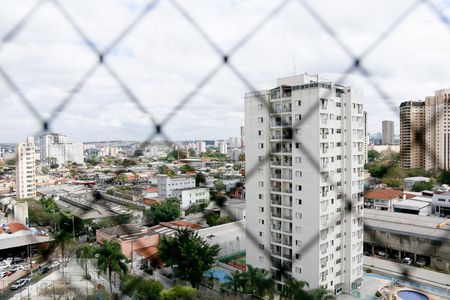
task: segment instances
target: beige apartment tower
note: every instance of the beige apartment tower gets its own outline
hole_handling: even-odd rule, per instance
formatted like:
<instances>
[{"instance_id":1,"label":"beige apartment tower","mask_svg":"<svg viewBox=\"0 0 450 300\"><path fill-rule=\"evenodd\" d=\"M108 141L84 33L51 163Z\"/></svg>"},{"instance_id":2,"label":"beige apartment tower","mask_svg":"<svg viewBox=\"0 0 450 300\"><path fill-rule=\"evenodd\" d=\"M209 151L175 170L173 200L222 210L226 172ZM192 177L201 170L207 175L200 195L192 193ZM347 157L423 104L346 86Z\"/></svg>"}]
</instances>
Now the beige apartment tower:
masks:
<instances>
[{"instance_id":1,"label":"beige apartment tower","mask_svg":"<svg viewBox=\"0 0 450 300\"><path fill-rule=\"evenodd\" d=\"M32 198L36 197L36 185L35 148L34 137L28 137L26 143L21 143L17 145L16 154L16 184L17 198Z\"/></svg>"},{"instance_id":2,"label":"beige apartment tower","mask_svg":"<svg viewBox=\"0 0 450 300\"><path fill-rule=\"evenodd\" d=\"M435 169L443 169L448 170L450 167L450 89L437 90L434 96L425 97L425 101L409 101L401 103L400 108L400 133L401 163L403 168L425 168L426 170Z\"/></svg>"},{"instance_id":3,"label":"beige apartment tower","mask_svg":"<svg viewBox=\"0 0 450 300\"><path fill-rule=\"evenodd\" d=\"M385 145L393 145L394 143L394 121L387 120L383 120L385 121L382 121L382 144Z\"/></svg>"}]
</instances>

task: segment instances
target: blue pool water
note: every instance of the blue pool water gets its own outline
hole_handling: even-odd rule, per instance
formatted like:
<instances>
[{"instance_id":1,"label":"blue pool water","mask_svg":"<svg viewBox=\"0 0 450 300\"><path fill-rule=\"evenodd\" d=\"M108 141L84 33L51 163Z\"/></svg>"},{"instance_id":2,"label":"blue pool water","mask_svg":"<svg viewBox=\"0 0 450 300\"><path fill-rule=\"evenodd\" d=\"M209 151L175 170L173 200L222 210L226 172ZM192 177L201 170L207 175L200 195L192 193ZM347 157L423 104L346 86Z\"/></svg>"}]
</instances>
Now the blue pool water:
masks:
<instances>
[{"instance_id":1,"label":"blue pool water","mask_svg":"<svg viewBox=\"0 0 450 300\"><path fill-rule=\"evenodd\" d=\"M434 295L446 298L446 299L450 299L450 291L448 290L444 290L439 288L433 287L426 285L400 279L396 279L400 285L407 286L407 287L416 288L430 293ZM382 279L386 280L391 281L396 278L373 273L368 273L364 272L364 277L369 277Z\"/></svg>"},{"instance_id":2,"label":"blue pool water","mask_svg":"<svg viewBox=\"0 0 450 300\"><path fill-rule=\"evenodd\" d=\"M406 300L428 300L429 298L429 297L419 292L410 290L402 290L404 291L399 291L397 294L401 299Z\"/></svg>"},{"instance_id":3,"label":"blue pool water","mask_svg":"<svg viewBox=\"0 0 450 300\"><path fill-rule=\"evenodd\" d=\"M228 281L226 277L230 275L230 272L226 270L217 268L213 268L204 273L204 276L209 278L212 275L215 279L221 283L224 283Z\"/></svg>"}]
</instances>

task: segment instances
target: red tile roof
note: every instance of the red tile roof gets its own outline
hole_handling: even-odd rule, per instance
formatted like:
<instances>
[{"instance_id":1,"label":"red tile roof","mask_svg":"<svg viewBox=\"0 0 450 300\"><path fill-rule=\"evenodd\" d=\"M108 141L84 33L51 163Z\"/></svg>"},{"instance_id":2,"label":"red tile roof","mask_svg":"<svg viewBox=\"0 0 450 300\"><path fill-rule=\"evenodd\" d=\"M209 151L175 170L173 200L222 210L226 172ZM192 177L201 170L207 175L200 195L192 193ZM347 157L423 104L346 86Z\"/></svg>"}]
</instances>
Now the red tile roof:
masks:
<instances>
[{"instance_id":1,"label":"red tile roof","mask_svg":"<svg viewBox=\"0 0 450 300\"><path fill-rule=\"evenodd\" d=\"M403 193L403 191L394 189L382 189L380 190L371 190L365 193L364 196L365 199L377 199L388 200L392 200L403 197L403 194L405 194L406 198L409 199L414 197L416 197L412 194Z\"/></svg>"},{"instance_id":2,"label":"red tile roof","mask_svg":"<svg viewBox=\"0 0 450 300\"><path fill-rule=\"evenodd\" d=\"M203 228L201 225L197 224L182 220L177 220L169 222L164 222L173 226L186 228L186 227L194 229L199 229ZM164 225L164 223L159 223L162 225Z\"/></svg>"},{"instance_id":3,"label":"red tile roof","mask_svg":"<svg viewBox=\"0 0 450 300\"><path fill-rule=\"evenodd\" d=\"M14 233L22 230L26 230L30 231L30 229L26 226L20 223L11 223L7 224L10 233ZM4 229L0 227L0 233L2 233L6 231Z\"/></svg>"}]
</instances>

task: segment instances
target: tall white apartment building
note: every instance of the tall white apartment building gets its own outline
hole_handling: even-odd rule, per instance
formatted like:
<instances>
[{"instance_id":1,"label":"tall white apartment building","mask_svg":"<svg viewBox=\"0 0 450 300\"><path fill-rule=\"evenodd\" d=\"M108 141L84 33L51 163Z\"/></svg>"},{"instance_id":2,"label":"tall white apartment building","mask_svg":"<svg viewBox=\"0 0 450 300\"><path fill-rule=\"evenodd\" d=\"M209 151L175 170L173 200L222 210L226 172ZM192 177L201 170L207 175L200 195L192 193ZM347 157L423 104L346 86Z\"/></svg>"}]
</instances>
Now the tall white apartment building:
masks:
<instances>
[{"instance_id":1,"label":"tall white apartment building","mask_svg":"<svg viewBox=\"0 0 450 300\"><path fill-rule=\"evenodd\" d=\"M225 141L221 140L222 141L218 141L218 147L219 153L223 154L227 154L227 148L228 150L227 143Z\"/></svg>"},{"instance_id":2,"label":"tall white apartment building","mask_svg":"<svg viewBox=\"0 0 450 300\"><path fill-rule=\"evenodd\" d=\"M74 162L78 164L84 164L84 148L82 143L69 143L66 136L58 133L54 133L52 134L45 134L41 135L40 140L40 160L43 162L50 158L55 159L56 163L60 165L67 163L69 161Z\"/></svg>"},{"instance_id":3,"label":"tall white apartment building","mask_svg":"<svg viewBox=\"0 0 450 300\"><path fill-rule=\"evenodd\" d=\"M196 151L199 156L201 152L202 153L203 153L207 151L206 144L204 141L198 141L196 145Z\"/></svg>"},{"instance_id":4,"label":"tall white apartment building","mask_svg":"<svg viewBox=\"0 0 450 300\"><path fill-rule=\"evenodd\" d=\"M277 86L273 89L247 93L245 97L245 143L246 173L255 170L246 180L247 234L253 235L257 242L247 244L247 263L256 267L271 270L279 291L286 280L279 270L281 265L295 279L307 281L311 288L322 286L334 290L336 294L358 289L362 283L363 271L363 185L364 143L365 138L362 93L350 87L323 80L316 75L300 75L277 80Z\"/></svg>"},{"instance_id":5,"label":"tall white apartment building","mask_svg":"<svg viewBox=\"0 0 450 300\"><path fill-rule=\"evenodd\" d=\"M17 198L31 198L36 197L36 183L35 148L34 137L28 137L26 143L21 143L17 145L16 154L16 184Z\"/></svg>"}]
</instances>

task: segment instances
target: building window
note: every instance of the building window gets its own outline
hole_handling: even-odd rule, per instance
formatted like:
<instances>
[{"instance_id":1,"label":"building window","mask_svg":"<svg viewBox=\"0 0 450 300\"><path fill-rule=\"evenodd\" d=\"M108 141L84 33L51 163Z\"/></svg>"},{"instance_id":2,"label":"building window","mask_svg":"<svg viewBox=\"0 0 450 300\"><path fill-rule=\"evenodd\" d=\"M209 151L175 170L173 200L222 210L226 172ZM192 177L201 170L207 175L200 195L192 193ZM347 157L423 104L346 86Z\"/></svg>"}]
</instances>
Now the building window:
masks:
<instances>
[{"instance_id":1,"label":"building window","mask_svg":"<svg viewBox=\"0 0 450 300\"><path fill-rule=\"evenodd\" d=\"M263 244L259 244L259 248L263 250L264 250L264 245Z\"/></svg>"},{"instance_id":2,"label":"building window","mask_svg":"<svg viewBox=\"0 0 450 300\"><path fill-rule=\"evenodd\" d=\"M258 130L258 136L262 136L262 130Z\"/></svg>"},{"instance_id":3,"label":"building window","mask_svg":"<svg viewBox=\"0 0 450 300\"><path fill-rule=\"evenodd\" d=\"M260 238L261 237L263 236L263 232L260 231L259 234Z\"/></svg>"},{"instance_id":4,"label":"building window","mask_svg":"<svg viewBox=\"0 0 450 300\"><path fill-rule=\"evenodd\" d=\"M297 212L296 211L295 216L297 219L301 219L302 218L302 214Z\"/></svg>"},{"instance_id":5,"label":"building window","mask_svg":"<svg viewBox=\"0 0 450 300\"><path fill-rule=\"evenodd\" d=\"M295 230L296 228L296 233L301 233L302 231L300 226L296 226Z\"/></svg>"},{"instance_id":6,"label":"building window","mask_svg":"<svg viewBox=\"0 0 450 300\"><path fill-rule=\"evenodd\" d=\"M259 181L258 184L259 187L264 187L264 182L263 181Z\"/></svg>"},{"instance_id":7,"label":"building window","mask_svg":"<svg viewBox=\"0 0 450 300\"><path fill-rule=\"evenodd\" d=\"M296 176L297 177L302 177L302 172L301 171L297 171L295 172Z\"/></svg>"},{"instance_id":8,"label":"building window","mask_svg":"<svg viewBox=\"0 0 450 300\"><path fill-rule=\"evenodd\" d=\"M301 120L301 114L295 114L295 120Z\"/></svg>"},{"instance_id":9,"label":"building window","mask_svg":"<svg viewBox=\"0 0 450 300\"><path fill-rule=\"evenodd\" d=\"M264 207L259 207L259 211L262 212L264 212Z\"/></svg>"},{"instance_id":10,"label":"building window","mask_svg":"<svg viewBox=\"0 0 450 300\"><path fill-rule=\"evenodd\" d=\"M301 106L301 100L297 100L296 103L297 106Z\"/></svg>"},{"instance_id":11,"label":"building window","mask_svg":"<svg viewBox=\"0 0 450 300\"><path fill-rule=\"evenodd\" d=\"M295 157L295 162L297 163L301 163L302 160L301 157Z\"/></svg>"},{"instance_id":12,"label":"building window","mask_svg":"<svg viewBox=\"0 0 450 300\"><path fill-rule=\"evenodd\" d=\"M259 149L263 149L264 145L263 143L258 143L258 147Z\"/></svg>"},{"instance_id":13,"label":"building window","mask_svg":"<svg viewBox=\"0 0 450 300\"><path fill-rule=\"evenodd\" d=\"M302 190L302 186L300 185L296 185L296 191L301 191Z\"/></svg>"},{"instance_id":14,"label":"building window","mask_svg":"<svg viewBox=\"0 0 450 300\"><path fill-rule=\"evenodd\" d=\"M300 149L301 145L301 143L295 143L295 145L296 149Z\"/></svg>"},{"instance_id":15,"label":"building window","mask_svg":"<svg viewBox=\"0 0 450 300\"><path fill-rule=\"evenodd\" d=\"M264 225L264 219L259 219L259 223L262 225Z\"/></svg>"},{"instance_id":16,"label":"building window","mask_svg":"<svg viewBox=\"0 0 450 300\"><path fill-rule=\"evenodd\" d=\"M261 201L263 198L263 194L259 194L258 196Z\"/></svg>"},{"instance_id":17,"label":"building window","mask_svg":"<svg viewBox=\"0 0 450 300\"><path fill-rule=\"evenodd\" d=\"M301 260L301 254L296 253L295 257L297 260Z\"/></svg>"},{"instance_id":18,"label":"building window","mask_svg":"<svg viewBox=\"0 0 450 300\"><path fill-rule=\"evenodd\" d=\"M301 272L301 268L297 267L295 267L295 272L300 274Z\"/></svg>"},{"instance_id":19,"label":"building window","mask_svg":"<svg viewBox=\"0 0 450 300\"><path fill-rule=\"evenodd\" d=\"M263 104L259 104L258 106L258 110L262 110L263 108Z\"/></svg>"},{"instance_id":20,"label":"building window","mask_svg":"<svg viewBox=\"0 0 450 300\"><path fill-rule=\"evenodd\" d=\"M298 205L302 205L302 199L297 199Z\"/></svg>"},{"instance_id":21,"label":"building window","mask_svg":"<svg viewBox=\"0 0 450 300\"><path fill-rule=\"evenodd\" d=\"M258 117L258 123L263 123L263 117Z\"/></svg>"},{"instance_id":22,"label":"building window","mask_svg":"<svg viewBox=\"0 0 450 300\"><path fill-rule=\"evenodd\" d=\"M259 256L259 260L260 262L264 262L264 256Z\"/></svg>"}]
</instances>

